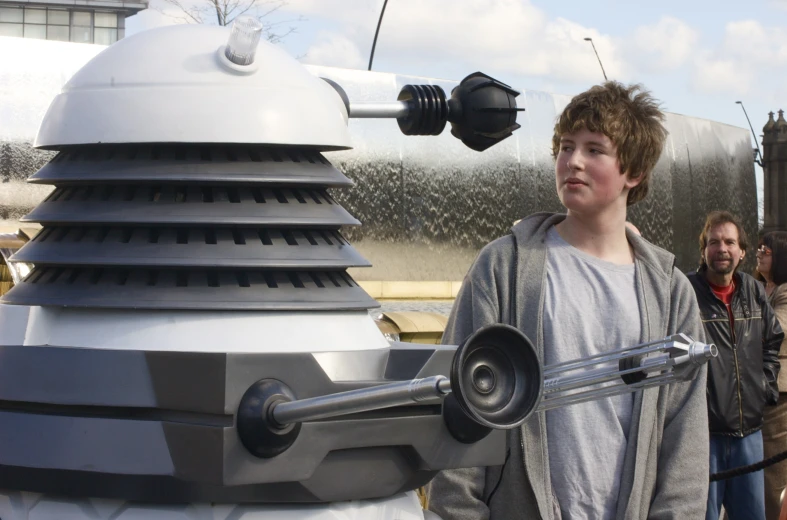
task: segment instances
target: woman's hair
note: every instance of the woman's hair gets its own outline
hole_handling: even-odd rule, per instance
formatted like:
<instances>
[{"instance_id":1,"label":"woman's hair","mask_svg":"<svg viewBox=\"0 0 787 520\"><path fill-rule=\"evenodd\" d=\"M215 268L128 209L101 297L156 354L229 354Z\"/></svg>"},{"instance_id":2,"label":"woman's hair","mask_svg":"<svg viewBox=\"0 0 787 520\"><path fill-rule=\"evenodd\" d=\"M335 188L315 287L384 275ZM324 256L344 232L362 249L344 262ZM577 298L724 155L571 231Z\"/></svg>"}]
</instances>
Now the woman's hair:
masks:
<instances>
[{"instance_id":1,"label":"woman's hair","mask_svg":"<svg viewBox=\"0 0 787 520\"><path fill-rule=\"evenodd\" d=\"M771 258L772 258L770 276L776 286L787 283L787 232L783 231L774 231L765 234L758 244L758 248L764 245L772 251ZM755 278L765 283L764 276L755 269Z\"/></svg>"}]
</instances>

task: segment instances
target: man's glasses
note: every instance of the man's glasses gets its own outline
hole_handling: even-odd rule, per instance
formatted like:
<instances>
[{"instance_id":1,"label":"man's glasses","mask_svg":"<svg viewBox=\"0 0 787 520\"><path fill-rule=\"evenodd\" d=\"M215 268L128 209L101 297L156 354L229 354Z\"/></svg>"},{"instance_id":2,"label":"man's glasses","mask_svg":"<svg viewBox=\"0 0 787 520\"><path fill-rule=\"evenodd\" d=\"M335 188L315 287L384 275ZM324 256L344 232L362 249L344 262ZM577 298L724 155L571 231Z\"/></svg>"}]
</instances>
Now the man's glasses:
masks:
<instances>
[{"instance_id":1,"label":"man's glasses","mask_svg":"<svg viewBox=\"0 0 787 520\"><path fill-rule=\"evenodd\" d=\"M764 246L760 246L756 251L757 256L758 255L765 256L769 256L772 254L772 250L766 246L762 245Z\"/></svg>"}]
</instances>

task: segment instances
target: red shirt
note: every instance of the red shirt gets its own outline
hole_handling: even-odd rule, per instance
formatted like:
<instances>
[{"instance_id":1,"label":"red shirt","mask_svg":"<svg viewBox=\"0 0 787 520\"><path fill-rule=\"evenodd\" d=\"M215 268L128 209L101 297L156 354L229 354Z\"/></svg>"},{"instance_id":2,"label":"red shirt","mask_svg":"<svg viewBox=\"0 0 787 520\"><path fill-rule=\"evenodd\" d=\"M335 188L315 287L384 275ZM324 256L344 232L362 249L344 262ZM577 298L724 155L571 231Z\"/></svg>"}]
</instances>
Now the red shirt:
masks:
<instances>
[{"instance_id":1,"label":"red shirt","mask_svg":"<svg viewBox=\"0 0 787 520\"><path fill-rule=\"evenodd\" d=\"M708 281L709 285L715 295L722 300L726 307L727 312L734 339L734 319L731 307L732 298L735 288L735 284L733 280L728 286L718 286Z\"/></svg>"}]
</instances>

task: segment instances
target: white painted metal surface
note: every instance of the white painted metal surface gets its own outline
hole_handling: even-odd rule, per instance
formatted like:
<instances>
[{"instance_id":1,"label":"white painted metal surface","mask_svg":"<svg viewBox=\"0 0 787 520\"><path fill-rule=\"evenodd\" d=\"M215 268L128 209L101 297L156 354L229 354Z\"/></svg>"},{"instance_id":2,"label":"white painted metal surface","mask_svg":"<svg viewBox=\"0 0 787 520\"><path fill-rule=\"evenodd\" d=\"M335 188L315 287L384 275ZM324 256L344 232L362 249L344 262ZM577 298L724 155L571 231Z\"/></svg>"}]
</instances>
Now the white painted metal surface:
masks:
<instances>
[{"instance_id":1,"label":"white painted metal surface","mask_svg":"<svg viewBox=\"0 0 787 520\"><path fill-rule=\"evenodd\" d=\"M59 307L31 307L0 304L0 345L16 345L94 348L98 349L197 352L326 352L370 350L388 348L388 343L366 311L340 312L275 312L179 311L174 312L67 308Z\"/></svg>"},{"instance_id":2,"label":"white painted metal surface","mask_svg":"<svg viewBox=\"0 0 787 520\"><path fill-rule=\"evenodd\" d=\"M316 77L276 45L261 42L253 65L245 72L225 66L219 58L229 36L229 28L200 25L183 25L150 30L121 40L97 55L75 74L52 103L43 121L35 145L41 147L102 143L149 143L154 142L283 144L338 149L350 148L346 109L339 95L324 81Z\"/></svg>"},{"instance_id":3,"label":"white painted metal surface","mask_svg":"<svg viewBox=\"0 0 787 520\"><path fill-rule=\"evenodd\" d=\"M169 506L156 506L112 500L82 499L70 501L38 494L0 491L0 519L5 520L207 520L402 520L423 520L424 516L415 493L411 492L380 500L352 501L327 505L271 505L192 504Z\"/></svg>"}]
</instances>

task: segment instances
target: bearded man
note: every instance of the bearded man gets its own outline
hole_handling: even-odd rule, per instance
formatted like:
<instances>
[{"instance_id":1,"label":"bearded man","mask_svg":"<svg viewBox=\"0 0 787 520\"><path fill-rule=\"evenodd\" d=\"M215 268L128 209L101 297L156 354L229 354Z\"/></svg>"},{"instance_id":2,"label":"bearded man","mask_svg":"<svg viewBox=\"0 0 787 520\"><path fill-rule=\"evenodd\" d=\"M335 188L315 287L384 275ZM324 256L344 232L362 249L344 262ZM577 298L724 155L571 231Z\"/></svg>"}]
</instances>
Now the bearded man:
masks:
<instances>
[{"instance_id":1,"label":"bearded man","mask_svg":"<svg viewBox=\"0 0 787 520\"><path fill-rule=\"evenodd\" d=\"M784 334L767 299L764 287L751 276L738 272L738 266L745 256L749 242L739 219L730 213L719 211L709 214L699 239L701 256L700 269L687 275L695 291L708 342L717 344L719 355L708 363L707 398L710 434L710 474L762 461L763 457L762 423L765 405L775 405L778 398L777 376L779 369L778 351ZM730 520L765 520L763 471L758 471L730 479L710 483L706 520L718 520L722 503Z\"/></svg>"}]
</instances>

